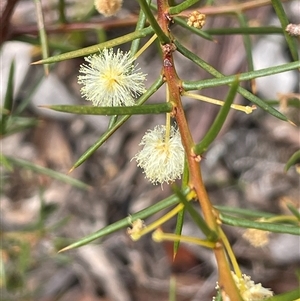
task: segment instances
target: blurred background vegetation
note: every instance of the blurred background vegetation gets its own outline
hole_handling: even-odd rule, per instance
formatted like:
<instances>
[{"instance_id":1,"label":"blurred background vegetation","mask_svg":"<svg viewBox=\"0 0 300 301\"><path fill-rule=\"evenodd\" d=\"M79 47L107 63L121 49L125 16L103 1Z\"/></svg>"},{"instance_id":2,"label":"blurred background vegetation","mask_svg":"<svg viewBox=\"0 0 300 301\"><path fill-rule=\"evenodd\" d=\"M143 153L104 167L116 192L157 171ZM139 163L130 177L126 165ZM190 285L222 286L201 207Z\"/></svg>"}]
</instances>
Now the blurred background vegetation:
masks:
<instances>
[{"instance_id":1,"label":"blurred background vegetation","mask_svg":"<svg viewBox=\"0 0 300 301\"><path fill-rule=\"evenodd\" d=\"M169 195L170 188L150 185L131 159L137 151L141 137L147 129L164 122L164 116L135 116L81 166L66 177L67 172L82 153L106 130L109 120L106 116L82 116L50 112L38 106L57 104L85 104L80 95L77 80L79 66L84 60L79 58L50 65L48 70L41 66L30 66L31 62L40 59L42 54L37 23L37 1L11 0L1 2L1 167L1 251L0 274L1 300L30 300L49 301L56 300L93 301L168 300L170 274L175 276L177 284L177 300L210 300L215 293L216 267L211 252L192 245L182 245L174 262L172 262L172 243L156 244L147 236L134 244L126 235L126 230L118 232L88 246L61 254L56 252L71 242L146 207ZM222 132L207 152L203 164L203 173L213 204L263 210L276 214L289 212L286 205L290 203L299 209L299 174L294 166L285 174L284 166L292 154L299 149L299 72L292 71L260 79L245 86L256 89L259 96L273 104L297 126L281 121L258 109L250 115L232 111ZM115 17L105 18L94 11L93 1L63 0L41 1L50 56L92 45L133 31L140 10L136 1L125 1L120 12ZM226 75L249 71L243 36L238 34L223 34L222 29L238 28L242 26L270 26L281 28L271 4L265 4L244 11L240 14L208 14L204 31L212 30L214 41L205 40L194 34L187 35L178 25L172 29L188 48ZM298 287L297 272L299 265L299 239L295 236L272 234L268 246L256 249L242 237L243 229L225 227L242 270L278 294ZM255 70L292 61L282 34L274 29L274 34L250 35L253 62ZM198 142L207 131L219 110L216 106L186 99L184 104L194 139ZM161 64L157 45L153 45L139 61L139 65L148 76L147 85L151 84L160 72ZM180 77L191 80L209 77L178 54L176 66ZM299 23L299 1L284 1L284 7L290 22ZM200 237L199 231L188 216L182 233ZM226 89L220 87L204 90L207 96L224 100ZM164 101L164 91L158 91L152 99L152 103ZM225 0L212 3L215 7L238 4ZM163 226L171 232L174 227L175 219ZM198 7L207 8L210 1L199 1ZM237 102L247 104L240 96ZM11 108L10 116L4 108Z\"/></svg>"}]
</instances>

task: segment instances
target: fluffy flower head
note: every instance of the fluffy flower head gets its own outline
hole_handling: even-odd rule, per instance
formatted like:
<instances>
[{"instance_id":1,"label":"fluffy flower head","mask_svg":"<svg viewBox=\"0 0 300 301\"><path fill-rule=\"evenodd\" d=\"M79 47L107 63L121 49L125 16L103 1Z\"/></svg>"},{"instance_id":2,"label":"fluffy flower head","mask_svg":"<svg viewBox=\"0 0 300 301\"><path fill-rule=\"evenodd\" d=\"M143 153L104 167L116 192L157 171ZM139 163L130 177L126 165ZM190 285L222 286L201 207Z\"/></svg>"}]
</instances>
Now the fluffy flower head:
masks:
<instances>
[{"instance_id":1,"label":"fluffy flower head","mask_svg":"<svg viewBox=\"0 0 300 301\"><path fill-rule=\"evenodd\" d=\"M130 106L135 104L134 99L138 96L145 92L145 88L144 83L146 75L139 71L134 64L134 58L131 57L130 52L123 53L120 49L115 54L112 49L105 49L98 54L95 54L84 58L88 65L85 64L81 65L79 72L83 75L78 75L78 83L84 85L81 89L81 94L88 100L92 102L94 106Z\"/></svg>"},{"instance_id":2,"label":"fluffy flower head","mask_svg":"<svg viewBox=\"0 0 300 301\"><path fill-rule=\"evenodd\" d=\"M114 15L119 11L122 6L123 0L95 0L94 3L97 10L97 11L107 17L110 16Z\"/></svg>"},{"instance_id":3,"label":"fluffy flower head","mask_svg":"<svg viewBox=\"0 0 300 301\"><path fill-rule=\"evenodd\" d=\"M243 273L242 278L239 278L236 274L232 272L232 275L235 282L237 286L244 301L260 301L268 298L273 296L273 292L270 289L262 287L261 283L257 284L253 283L255 282L251 280L251 277L244 274ZM228 301L230 301L230 299L227 295L223 300Z\"/></svg>"},{"instance_id":4,"label":"fluffy flower head","mask_svg":"<svg viewBox=\"0 0 300 301\"><path fill-rule=\"evenodd\" d=\"M154 184L162 183L167 182L165 183L173 182L175 179L180 178L183 172L184 162L184 149L181 141L181 137L178 129L171 127L170 136L166 138L166 126L162 125L158 125L152 130L147 131L143 137L140 145L143 145L143 149L133 157L137 160L137 165L143 169L146 177Z\"/></svg>"},{"instance_id":5,"label":"fluffy flower head","mask_svg":"<svg viewBox=\"0 0 300 301\"><path fill-rule=\"evenodd\" d=\"M250 244L254 246L255 247L262 247L268 244L270 232L256 229L250 229L252 228L248 229L244 232L243 237L244 238L250 242Z\"/></svg>"}]
</instances>

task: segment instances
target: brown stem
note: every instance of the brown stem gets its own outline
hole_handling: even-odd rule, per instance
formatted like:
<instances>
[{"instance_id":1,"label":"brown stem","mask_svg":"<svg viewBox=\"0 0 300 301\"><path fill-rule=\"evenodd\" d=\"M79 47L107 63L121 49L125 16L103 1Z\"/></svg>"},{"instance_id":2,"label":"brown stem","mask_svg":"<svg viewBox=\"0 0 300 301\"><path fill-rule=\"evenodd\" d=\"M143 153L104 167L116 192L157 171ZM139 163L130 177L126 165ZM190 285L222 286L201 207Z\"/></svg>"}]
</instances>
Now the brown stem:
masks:
<instances>
[{"instance_id":1,"label":"brown stem","mask_svg":"<svg viewBox=\"0 0 300 301\"><path fill-rule=\"evenodd\" d=\"M231 270L229 265L224 247L222 243L218 244L217 242L215 249L214 247L214 252L216 259L218 267L218 284L221 290L226 292L226 293L230 298L230 300L235 301L243 301L242 297L240 295L239 291L236 286L231 274Z\"/></svg>"},{"instance_id":2,"label":"brown stem","mask_svg":"<svg viewBox=\"0 0 300 301\"><path fill-rule=\"evenodd\" d=\"M4 41L6 41L9 34L10 28L10 20L16 5L19 0L11 0L7 1L5 8L2 13L0 22L1 26L0 31L0 47Z\"/></svg>"},{"instance_id":3,"label":"brown stem","mask_svg":"<svg viewBox=\"0 0 300 301\"><path fill-rule=\"evenodd\" d=\"M182 85L174 66L173 53L176 49L175 45L171 42L170 44L162 45L163 59L163 74L168 85L170 101L173 105L173 115L177 122L181 135L182 142L186 153L190 172L189 183L190 187L195 190L206 221L209 227L218 233L218 226L214 212L214 209L210 201L202 179L201 172L199 165L200 157L195 155L193 151L194 144L185 115L182 105L181 99ZM224 247L220 239L214 251L218 263L219 273L219 287L226 292L232 301L242 301L241 297L232 277L232 276ZM171 20L168 14L168 0L157 0L158 14L158 22L165 34L169 36L172 41L171 35L169 31L169 23Z\"/></svg>"},{"instance_id":4,"label":"brown stem","mask_svg":"<svg viewBox=\"0 0 300 301\"><path fill-rule=\"evenodd\" d=\"M74 31L87 31L99 29L110 30L116 28L118 28L135 25L137 21L137 16L133 15L128 18L129 19L123 20L124 19L118 20L107 20L96 22L82 23L78 23L74 22L69 24L49 24L45 25L45 29L48 34L67 33ZM20 26L16 26L11 28L7 39L11 39L25 34L38 35L38 29L36 25L22 25Z\"/></svg>"}]
</instances>

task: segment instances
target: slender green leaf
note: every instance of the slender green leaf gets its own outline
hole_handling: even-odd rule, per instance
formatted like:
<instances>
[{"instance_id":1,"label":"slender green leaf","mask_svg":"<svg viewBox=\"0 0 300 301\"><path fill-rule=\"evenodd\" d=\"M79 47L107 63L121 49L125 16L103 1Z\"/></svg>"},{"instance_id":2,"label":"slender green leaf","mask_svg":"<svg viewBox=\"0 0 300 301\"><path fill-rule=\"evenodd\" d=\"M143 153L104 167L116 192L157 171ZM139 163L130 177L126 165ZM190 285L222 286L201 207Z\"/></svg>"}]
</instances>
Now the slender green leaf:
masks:
<instances>
[{"instance_id":1,"label":"slender green leaf","mask_svg":"<svg viewBox=\"0 0 300 301\"><path fill-rule=\"evenodd\" d=\"M172 104L168 103L162 103L158 104L151 104L139 106L135 106L113 107L103 107L83 106L61 105L40 106L40 107L66 113L80 114L93 115L126 115L149 114L157 114L171 112L172 110Z\"/></svg>"},{"instance_id":2,"label":"slender green leaf","mask_svg":"<svg viewBox=\"0 0 300 301\"><path fill-rule=\"evenodd\" d=\"M85 161L107 140L112 134L128 120L131 116L130 115L126 115L122 117L119 120L101 136L89 149L85 151L85 152L76 162L73 166L71 170L71 171L82 164ZM141 96L137 102L137 105L141 105L155 92L162 86L163 82L163 78L159 77L146 92L146 93Z\"/></svg>"},{"instance_id":3,"label":"slender green leaf","mask_svg":"<svg viewBox=\"0 0 300 301\"><path fill-rule=\"evenodd\" d=\"M13 115L16 116L20 115L23 111L27 109L30 104L32 100L33 95L35 94L39 87L39 86L45 78L45 77L38 73L38 77L34 80L35 79L31 79L29 84L26 88L26 94L22 97L22 101L18 104L18 106L14 108ZM50 71L53 67L54 66L50 66Z\"/></svg>"},{"instance_id":4,"label":"slender green leaf","mask_svg":"<svg viewBox=\"0 0 300 301\"><path fill-rule=\"evenodd\" d=\"M63 52L68 52L76 50L77 48L76 46L69 44L67 44L65 43L69 41L64 41L64 43L49 39L48 41L48 45L49 49L62 51ZM15 40L25 42L34 45L40 45L40 41L38 38L30 36L24 35L20 36L18 36L13 39Z\"/></svg>"},{"instance_id":5,"label":"slender green leaf","mask_svg":"<svg viewBox=\"0 0 300 301\"><path fill-rule=\"evenodd\" d=\"M265 35L276 34L283 34L283 30L281 27L269 26L266 26L262 27L246 27L226 28L211 28L203 31L211 36L216 35L260 35L267 34Z\"/></svg>"},{"instance_id":6,"label":"slender green leaf","mask_svg":"<svg viewBox=\"0 0 300 301\"><path fill-rule=\"evenodd\" d=\"M266 301L299 301L300 295L300 289L299 287L291 291L285 293L279 294L273 297L266 299Z\"/></svg>"},{"instance_id":7,"label":"slender green leaf","mask_svg":"<svg viewBox=\"0 0 300 301\"><path fill-rule=\"evenodd\" d=\"M62 61L92 54L104 49L105 48L111 48L131 41L135 39L142 38L152 33L153 33L153 29L149 26L149 27L142 29L142 30L127 34L123 36L104 42L91 46L65 53L42 60L32 63L33 64L49 64Z\"/></svg>"},{"instance_id":8,"label":"slender green leaf","mask_svg":"<svg viewBox=\"0 0 300 301\"><path fill-rule=\"evenodd\" d=\"M1 120L0 135L4 135L7 131L7 124L12 110L13 102L14 79L14 77L15 64L14 60L13 60L10 66L10 67L7 86L6 88L6 92L4 100L3 111L1 114ZM8 111L8 114L4 113Z\"/></svg>"},{"instance_id":9,"label":"slender green leaf","mask_svg":"<svg viewBox=\"0 0 300 301\"><path fill-rule=\"evenodd\" d=\"M108 129L111 129L116 123L118 119L118 115L115 115L111 116L108 126Z\"/></svg>"},{"instance_id":10,"label":"slender green leaf","mask_svg":"<svg viewBox=\"0 0 300 301\"><path fill-rule=\"evenodd\" d=\"M135 31L138 31L143 29L145 25L146 21L146 16L142 9L141 11L140 9L139 18L136 25ZM136 39L132 41L130 51L132 56L135 55L138 50L140 43L140 39ZM147 0L147 4L150 5L151 0Z\"/></svg>"},{"instance_id":11,"label":"slender green leaf","mask_svg":"<svg viewBox=\"0 0 300 301\"><path fill-rule=\"evenodd\" d=\"M178 212L176 224L175 230L175 234L177 235L181 235L183 226L185 210L185 208L184 208L179 212ZM173 258L175 258L179 248L180 244L180 240L176 240L175 242L174 240L173 251Z\"/></svg>"},{"instance_id":12,"label":"slender green leaf","mask_svg":"<svg viewBox=\"0 0 300 301\"><path fill-rule=\"evenodd\" d=\"M161 43L162 44L166 44L170 42L170 40L168 36L164 33L162 29L158 23L151 10L149 5L146 0L137 0L140 6L147 18L152 28L156 34Z\"/></svg>"},{"instance_id":13,"label":"slender green leaf","mask_svg":"<svg viewBox=\"0 0 300 301\"><path fill-rule=\"evenodd\" d=\"M185 157L184 168L181 184L182 183L181 189L184 191L186 189L187 189L189 181L189 171L187 159ZM184 219L185 212L185 208L184 208L178 213L177 218L176 226L175 230L175 234L180 235L181 235ZM180 244L180 240L176 240L174 241L173 250L173 258L175 258L179 248Z\"/></svg>"},{"instance_id":14,"label":"slender green leaf","mask_svg":"<svg viewBox=\"0 0 300 301\"><path fill-rule=\"evenodd\" d=\"M300 221L300 213L296 207L289 203L287 205L288 208L295 217Z\"/></svg>"},{"instance_id":15,"label":"slender green leaf","mask_svg":"<svg viewBox=\"0 0 300 301\"><path fill-rule=\"evenodd\" d=\"M173 185L173 189L175 193L178 197L179 201L184 205L186 209L189 213L196 224L201 230L207 238L208 240L212 241L216 241L217 237L217 234L209 228L202 216L196 211L193 207L186 199L186 198L177 186Z\"/></svg>"},{"instance_id":16,"label":"slender green leaf","mask_svg":"<svg viewBox=\"0 0 300 301\"><path fill-rule=\"evenodd\" d=\"M2 166L7 170L11 172L13 171L13 166L6 158L1 152L0 155L0 166ZM1 183L2 177L0 177L0 178L0 184L3 184ZM0 187L2 187L1 185Z\"/></svg>"},{"instance_id":17,"label":"slender green leaf","mask_svg":"<svg viewBox=\"0 0 300 301\"><path fill-rule=\"evenodd\" d=\"M209 73L216 77L216 79L210 79L201 81L193 82L183 82L183 88L188 91L189 90L196 90L204 88L212 87L225 84L232 84L235 79L235 75L229 76L225 76L207 63L198 57L179 43L175 41L178 51L190 59L195 63L205 70ZM273 67L245 73L239 74L239 80L241 81L274 74L295 69L300 67L300 61L295 62ZM249 92L245 89L239 86L238 92L246 98L258 106L272 115L282 120L287 121L289 120L283 114L279 112L274 108L266 103L256 96Z\"/></svg>"},{"instance_id":18,"label":"slender green leaf","mask_svg":"<svg viewBox=\"0 0 300 301\"><path fill-rule=\"evenodd\" d=\"M34 0L35 4L37 18L37 22L39 33L40 40L42 51L42 57L43 59L47 59L49 55L48 45L47 36L45 29L45 27L43 15L42 5L40 0ZM46 64L44 67L45 74L47 75L49 72L49 68Z\"/></svg>"},{"instance_id":19,"label":"slender green leaf","mask_svg":"<svg viewBox=\"0 0 300 301\"><path fill-rule=\"evenodd\" d=\"M296 235L300 235L300 227L297 225L289 225L281 223L277 223L259 222L235 217L221 213L220 213L219 217L222 223L228 225L238 227L246 228L250 228L262 230L277 233L282 233Z\"/></svg>"},{"instance_id":20,"label":"slender green leaf","mask_svg":"<svg viewBox=\"0 0 300 301\"><path fill-rule=\"evenodd\" d=\"M67 23L66 12L66 5L65 0L59 0L58 6L59 18L59 22L64 24Z\"/></svg>"},{"instance_id":21,"label":"slender green leaf","mask_svg":"<svg viewBox=\"0 0 300 301\"><path fill-rule=\"evenodd\" d=\"M218 86L231 84L234 82L236 75L225 76L217 71L210 66L207 69L200 61L201 59L196 56L194 57L198 60L198 65L202 64L203 69L204 69L216 77L216 79L207 79L200 81L183 81L183 88L187 91L192 90L196 90ZM260 77L262 77L289 71L300 68L300 61L288 63L281 65L275 66L253 71L242 73L239 74L239 80L242 81L254 79Z\"/></svg>"},{"instance_id":22,"label":"slender green leaf","mask_svg":"<svg viewBox=\"0 0 300 301\"><path fill-rule=\"evenodd\" d=\"M286 116L271 106L270 106L258 97L245 89L241 87L238 88L238 93L239 93L251 102L255 104L268 113L277 118L284 121L289 121Z\"/></svg>"},{"instance_id":23,"label":"slender green leaf","mask_svg":"<svg viewBox=\"0 0 300 301\"><path fill-rule=\"evenodd\" d=\"M230 213L230 215L234 214L242 217L264 218L268 218L276 216L277 215L266 212L253 210L235 207L224 206L216 205L215 208L223 213Z\"/></svg>"},{"instance_id":24,"label":"slender green leaf","mask_svg":"<svg viewBox=\"0 0 300 301\"><path fill-rule=\"evenodd\" d=\"M176 14L178 14L183 11L189 8L193 5L197 3L198 2L200 1L198 0L186 0L181 3L175 6L169 8L169 12L171 15Z\"/></svg>"},{"instance_id":25,"label":"slender green leaf","mask_svg":"<svg viewBox=\"0 0 300 301\"><path fill-rule=\"evenodd\" d=\"M296 39L295 39L286 32L285 29L289 22L284 10L282 3L280 0L271 0L273 7L280 21L283 31L287 44L291 53L293 59L296 61L299 59L298 54L298 48Z\"/></svg>"},{"instance_id":26,"label":"slender green leaf","mask_svg":"<svg viewBox=\"0 0 300 301\"><path fill-rule=\"evenodd\" d=\"M220 110L218 114L213 123L204 137L199 144L195 145L194 150L195 154L200 155L204 152L206 151L210 144L214 141L221 129L226 119L229 112L237 91L239 84L238 78L235 79L237 80L233 83L227 96L223 107Z\"/></svg>"},{"instance_id":27,"label":"slender green leaf","mask_svg":"<svg viewBox=\"0 0 300 301\"><path fill-rule=\"evenodd\" d=\"M254 67L252 53L252 44L249 35L244 35L243 38L244 45L246 52L247 63L248 71L254 71ZM247 20L245 15L241 13L237 13L237 17L239 21L241 30L242 29L246 29L250 28L248 26Z\"/></svg>"},{"instance_id":28,"label":"slender green leaf","mask_svg":"<svg viewBox=\"0 0 300 301\"><path fill-rule=\"evenodd\" d=\"M14 59L11 63L9 73L8 80L7 84L5 97L4 102L4 109L5 109L10 112L12 111L13 103L14 82L15 68L15 62Z\"/></svg>"},{"instance_id":29,"label":"slender green leaf","mask_svg":"<svg viewBox=\"0 0 300 301\"><path fill-rule=\"evenodd\" d=\"M296 165L294 164L300 163L300 150L297 151L291 156L286 164L284 169L286 173L291 167L291 166Z\"/></svg>"},{"instance_id":30,"label":"slender green leaf","mask_svg":"<svg viewBox=\"0 0 300 301\"><path fill-rule=\"evenodd\" d=\"M4 135L3 136L11 135L18 132L23 131L26 129L31 128L37 125L39 121L35 118L31 118L21 117L10 116L10 117L7 121L6 127L6 131Z\"/></svg>"},{"instance_id":31,"label":"slender green leaf","mask_svg":"<svg viewBox=\"0 0 300 301\"><path fill-rule=\"evenodd\" d=\"M80 247L85 245L97 239L115 232L121 229L132 225L133 222L139 219L144 219L154 214L174 205L178 204L179 201L177 195L172 195L167 198L157 203L127 217L120 220L101 229L83 238L60 250L60 252ZM191 190L187 189L183 193L185 197Z\"/></svg>"},{"instance_id":32,"label":"slender green leaf","mask_svg":"<svg viewBox=\"0 0 300 301\"><path fill-rule=\"evenodd\" d=\"M293 107L300 108L300 99L294 98L288 98L287 101L287 106L289 107ZM278 100L265 100L266 103L273 106L278 106L280 105L280 101Z\"/></svg>"},{"instance_id":33,"label":"slender green leaf","mask_svg":"<svg viewBox=\"0 0 300 301\"><path fill-rule=\"evenodd\" d=\"M28 161L21 159L14 158L9 156L4 156L7 161L14 165L15 165L31 170L40 174L43 174L52 178L71 185L80 189L87 190L91 189L91 186L88 185L84 183L69 176L52 170L32 163Z\"/></svg>"}]
</instances>

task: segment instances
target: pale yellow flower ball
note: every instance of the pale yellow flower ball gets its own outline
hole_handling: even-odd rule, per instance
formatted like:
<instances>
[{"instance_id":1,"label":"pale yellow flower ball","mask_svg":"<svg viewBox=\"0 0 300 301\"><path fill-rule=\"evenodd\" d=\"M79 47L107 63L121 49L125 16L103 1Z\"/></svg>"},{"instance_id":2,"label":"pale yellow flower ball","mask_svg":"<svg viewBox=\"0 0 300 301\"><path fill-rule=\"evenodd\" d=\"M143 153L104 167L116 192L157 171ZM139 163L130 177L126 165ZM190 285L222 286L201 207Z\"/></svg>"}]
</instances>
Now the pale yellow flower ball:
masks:
<instances>
[{"instance_id":1,"label":"pale yellow flower ball","mask_svg":"<svg viewBox=\"0 0 300 301\"><path fill-rule=\"evenodd\" d=\"M94 4L97 11L107 17L114 15L119 11L122 6L123 0L95 0Z\"/></svg>"},{"instance_id":2,"label":"pale yellow flower ball","mask_svg":"<svg viewBox=\"0 0 300 301\"><path fill-rule=\"evenodd\" d=\"M154 129L147 132L142 139L140 145L143 145L143 149L134 157L137 161L137 165L143 169L146 177L154 184L170 183L181 177L184 166L184 151L179 130L172 126L170 130L169 137L166 133L166 126L162 125L157 125Z\"/></svg>"}]
</instances>

